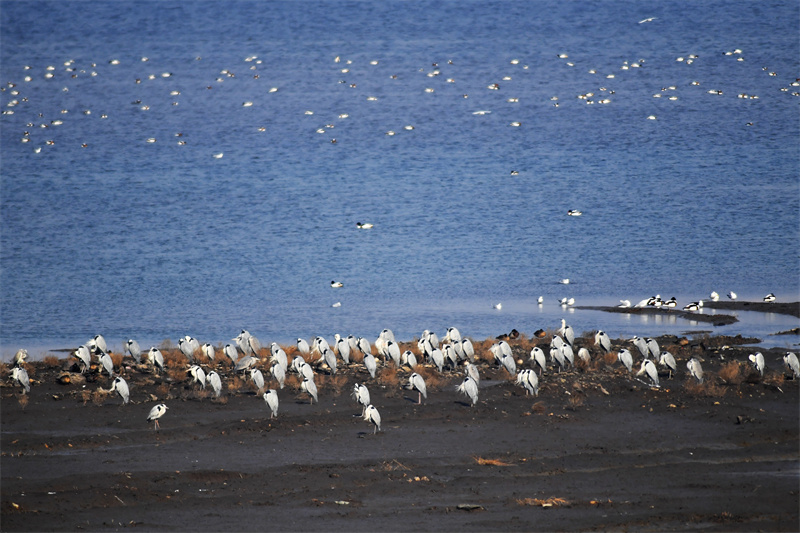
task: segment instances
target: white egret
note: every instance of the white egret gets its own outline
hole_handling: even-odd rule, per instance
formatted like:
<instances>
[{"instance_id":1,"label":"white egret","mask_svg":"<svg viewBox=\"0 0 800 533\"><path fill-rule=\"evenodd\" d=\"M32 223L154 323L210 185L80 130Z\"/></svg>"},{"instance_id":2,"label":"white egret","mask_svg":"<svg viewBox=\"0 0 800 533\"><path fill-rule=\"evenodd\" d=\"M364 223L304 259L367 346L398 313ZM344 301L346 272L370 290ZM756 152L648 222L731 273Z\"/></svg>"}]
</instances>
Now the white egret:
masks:
<instances>
[{"instance_id":1,"label":"white egret","mask_svg":"<svg viewBox=\"0 0 800 533\"><path fill-rule=\"evenodd\" d=\"M434 349L431 353L431 359L433 363L437 368L440 373L443 372L444 362L444 355L442 351L438 348L434 348Z\"/></svg>"},{"instance_id":2,"label":"white egret","mask_svg":"<svg viewBox=\"0 0 800 533\"><path fill-rule=\"evenodd\" d=\"M412 370L416 368L417 364L417 360L415 354L409 350L407 350L401 354L401 363L411 368Z\"/></svg>"},{"instance_id":3,"label":"white egret","mask_svg":"<svg viewBox=\"0 0 800 533\"><path fill-rule=\"evenodd\" d=\"M215 350L213 346L209 343L204 343L201 347L201 353L212 362L215 358Z\"/></svg>"},{"instance_id":4,"label":"white egret","mask_svg":"<svg viewBox=\"0 0 800 533\"><path fill-rule=\"evenodd\" d=\"M546 358L544 352L540 347L536 346L531 350L530 359L534 364L539 366L539 370L540 376L546 368Z\"/></svg>"},{"instance_id":5,"label":"white egret","mask_svg":"<svg viewBox=\"0 0 800 533\"><path fill-rule=\"evenodd\" d=\"M479 372L477 366L473 364L468 362L465 366L465 374L473 379L476 383L480 384L480 377Z\"/></svg>"},{"instance_id":6,"label":"white egret","mask_svg":"<svg viewBox=\"0 0 800 533\"><path fill-rule=\"evenodd\" d=\"M30 392L30 380L27 372L24 368L20 367L13 367L11 374L11 378L17 381L24 389L26 394Z\"/></svg>"},{"instance_id":7,"label":"white egret","mask_svg":"<svg viewBox=\"0 0 800 533\"><path fill-rule=\"evenodd\" d=\"M206 382L211 385L216 397L218 397L221 395L222 387L221 379L218 373L211 371L206 376Z\"/></svg>"},{"instance_id":8,"label":"white egret","mask_svg":"<svg viewBox=\"0 0 800 533\"><path fill-rule=\"evenodd\" d=\"M550 361L553 363L557 363L559 367L559 373L566 367L566 363L561 348L551 347L549 351Z\"/></svg>"},{"instance_id":9,"label":"white egret","mask_svg":"<svg viewBox=\"0 0 800 533\"><path fill-rule=\"evenodd\" d=\"M278 394L275 389L270 389L263 394L264 399L271 412L270 419L277 417L278 413L279 403Z\"/></svg>"},{"instance_id":10,"label":"white egret","mask_svg":"<svg viewBox=\"0 0 800 533\"><path fill-rule=\"evenodd\" d=\"M662 351L660 357L659 362L662 366L666 366L669 370L669 377L671 380L673 372L677 371L677 366L674 357L671 353L667 351Z\"/></svg>"},{"instance_id":11,"label":"white egret","mask_svg":"<svg viewBox=\"0 0 800 533\"><path fill-rule=\"evenodd\" d=\"M151 347L148 353L148 362L152 365L154 370L157 373L165 370L164 357L160 350L154 347Z\"/></svg>"},{"instance_id":12,"label":"white egret","mask_svg":"<svg viewBox=\"0 0 800 533\"><path fill-rule=\"evenodd\" d=\"M258 360L254 357L250 355L244 355L240 360L235 363L234 370L236 372L243 372L248 370L256 364Z\"/></svg>"},{"instance_id":13,"label":"white egret","mask_svg":"<svg viewBox=\"0 0 800 533\"><path fill-rule=\"evenodd\" d=\"M364 355L364 364L371 377L374 378L376 373L377 365L376 361L373 355L369 353Z\"/></svg>"},{"instance_id":14,"label":"white egret","mask_svg":"<svg viewBox=\"0 0 800 533\"><path fill-rule=\"evenodd\" d=\"M192 376L192 383L200 383L201 387L205 390L206 380L206 376L204 370L198 365L193 365L188 369L188 373Z\"/></svg>"},{"instance_id":15,"label":"white egret","mask_svg":"<svg viewBox=\"0 0 800 533\"><path fill-rule=\"evenodd\" d=\"M125 404L129 403L129 388L127 382L121 377L116 377L113 382L110 391L116 391L120 396L123 400L124 405Z\"/></svg>"},{"instance_id":16,"label":"white egret","mask_svg":"<svg viewBox=\"0 0 800 533\"><path fill-rule=\"evenodd\" d=\"M647 374L653 382L655 387L660 387L659 382L657 370L655 364L651 360L647 359L642 361L640 370L637 372L637 376L641 375L646 372Z\"/></svg>"},{"instance_id":17,"label":"white egret","mask_svg":"<svg viewBox=\"0 0 800 533\"><path fill-rule=\"evenodd\" d=\"M475 355L474 347L472 343L469 338L463 338L461 342L461 347L464 355L470 362L474 362L474 353Z\"/></svg>"},{"instance_id":18,"label":"white egret","mask_svg":"<svg viewBox=\"0 0 800 533\"><path fill-rule=\"evenodd\" d=\"M262 373L259 369L251 368L250 371L250 375L253 382L256 386L257 390L261 390L264 386L264 378Z\"/></svg>"},{"instance_id":19,"label":"white egret","mask_svg":"<svg viewBox=\"0 0 800 533\"><path fill-rule=\"evenodd\" d=\"M624 365L628 372L632 372L633 361L633 357L630 351L626 349L621 349L618 354L618 360Z\"/></svg>"},{"instance_id":20,"label":"white egret","mask_svg":"<svg viewBox=\"0 0 800 533\"><path fill-rule=\"evenodd\" d=\"M660 348L656 340L648 337L645 341L649 354L653 356L653 359L658 360L660 359L660 352L661 354Z\"/></svg>"},{"instance_id":21,"label":"white egret","mask_svg":"<svg viewBox=\"0 0 800 533\"><path fill-rule=\"evenodd\" d=\"M500 361L502 365L510 375L515 376L516 374L516 362L513 356L505 354L503 354Z\"/></svg>"},{"instance_id":22,"label":"white egret","mask_svg":"<svg viewBox=\"0 0 800 533\"><path fill-rule=\"evenodd\" d=\"M235 346L230 344L226 344L223 349L224 355L228 357L235 366L238 359L238 352Z\"/></svg>"},{"instance_id":23,"label":"white egret","mask_svg":"<svg viewBox=\"0 0 800 533\"><path fill-rule=\"evenodd\" d=\"M151 409L147 418L147 422L155 421L154 430L158 430L160 427L158 419L166 413L168 406L162 403L155 406Z\"/></svg>"},{"instance_id":24,"label":"white egret","mask_svg":"<svg viewBox=\"0 0 800 533\"><path fill-rule=\"evenodd\" d=\"M142 352L139 344L136 340L130 339L125 343L124 351L128 352L134 359L137 363L141 363L141 356Z\"/></svg>"},{"instance_id":25,"label":"white egret","mask_svg":"<svg viewBox=\"0 0 800 533\"><path fill-rule=\"evenodd\" d=\"M418 391L418 404L421 404L421 400L423 396L427 399L427 394L425 382L423 377L419 374L415 372L409 376L409 388Z\"/></svg>"},{"instance_id":26,"label":"white egret","mask_svg":"<svg viewBox=\"0 0 800 533\"><path fill-rule=\"evenodd\" d=\"M649 350L646 341L637 336L633 336L631 341L636 347L640 353L643 357L643 358L647 359L649 354Z\"/></svg>"},{"instance_id":27,"label":"white egret","mask_svg":"<svg viewBox=\"0 0 800 533\"><path fill-rule=\"evenodd\" d=\"M362 406L362 417L367 406L371 403L369 389L363 384L356 383L353 390L352 397L356 400L358 404Z\"/></svg>"},{"instance_id":28,"label":"white egret","mask_svg":"<svg viewBox=\"0 0 800 533\"><path fill-rule=\"evenodd\" d=\"M75 355L79 360L81 368L81 372L83 373L90 367L91 363L91 356L89 350L85 345L80 345L76 350Z\"/></svg>"},{"instance_id":29,"label":"white egret","mask_svg":"<svg viewBox=\"0 0 800 533\"><path fill-rule=\"evenodd\" d=\"M787 368L792 372L795 379L800 377L800 361L797 356L794 352L787 352L783 357L784 362Z\"/></svg>"},{"instance_id":30,"label":"white egret","mask_svg":"<svg viewBox=\"0 0 800 533\"><path fill-rule=\"evenodd\" d=\"M538 377L534 371L530 369L524 369L517 374L516 384L523 386L526 390L526 395L531 394L538 396Z\"/></svg>"},{"instance_id":31,"label":"white egret","mask_svg":"<svg viewBox=\"0 0 800 533\"><path fill-rule=\"evenodd\" d=\"M386 349L389 356L398 368L401 364L400 357L401 353L399 345L393 341L388 341L387 344Z\"/></svg>"},{"instance_id":32,"label":"white egret","mask_svg":"<svg viewBox=\"0 0 800 533\"><path fill-rule=\"evenodd\" d=\"M764 375L765 363L764 355L760 352L756 352L755 354L750 354L748 358L754 365L762 377Z\"/></svg>"},{"instance_id":33,"label":"white egret","mask_svg":"<svg viewBox=\"0 0 800 533\"><path fill-rule=\"evenodd\" d=\"M337 371L337 362L335 354L329 348L325 348L322 353L322 358L325 363L329 368L332 375L335 375Z\"/></svg>"},{"instance_id":34,"label":"white egret","mask_svg":"<svg viewBox=\"0 0 800 533\"><path fill-rule=\"evenodd\" d=\"M374 426L374 434L380 431L381 417L377 409L371 404L365 408L363 418L365 420L372 423Z\"/></svg>"},{"instance_id":35,"label":"white egret","mask_svg":"<svg viewBox=\"0 0 800 533\"><path fill-rule=\"evenodd\" d=\"M691 376L695 378L699 383L703 383L703 370L701 365L699 361L695 358L691 358L687 363L687 368L689 371Z\"/></svg>"},{"instance_id":36,"label":"white egret","mask_svg":"<svg viewBox=\"0 0 800 533\"><path fill-rule=\"evenodd\" d=\"M478 399L478 386L476 382L471 377L467 376L462 382L461 384L457 386L457 391L466 395L471 401L473 406L477 403Z\"/></svg>"},{"instance_id":37,"label":"white egret","mask_svg":"<svg viewBox=\"0 0 800 533\"><path fill-rule=\"evenodd\" d=\"M350 356L351 348L349 344L345 339L338 336L338 334L336 334L337 340L335 346L337 352L344 362L345 364L349 364L350 360Z\"/></svg>"},{"instance_id":38,"label":"white egret","mask_svg":"<svg viewBox=\"0 0 800 533\"><path fill-rule=\"evenodd\" d=\"M275 361L270 368L270 372L278 383L280 389L284 389L285 375L286 371L280 363Z\"/></svg>"},{"instance_id":39,"label":"white egret","mask_svg":"<svg viewBox=\"0 0 800 533\"><path fill-rule=\"evenodd\" d=\"M301 338L297 338L297 345L298 351L302 354L309 354L310 352L310 347L307 341Z\"/></svg>"},{"instance_id":40,"label":"white egret","mask_svg":"<svg viewBox=\"0 0 800 533\"><path fill-rule=\"evenodd\" d=\"M571 346L573 345L575 336L573 328L569 325L567 325L565 319L561 318L561 327L558 331L563 335L565 342Z\"/></svg>"},{"instance_id":41,"label":"white egret","mask_svg":"<svg viewBox=\"0 0 800 533\"><path fill-rule=\"evenodd\" d=\"M316 400L318 404L317 389L315 382L311 379L305 378L303 382L301 383L301 387L304 392L308 393L311 399L309 403L313 403Z\"/></svg>"}]
</instances>

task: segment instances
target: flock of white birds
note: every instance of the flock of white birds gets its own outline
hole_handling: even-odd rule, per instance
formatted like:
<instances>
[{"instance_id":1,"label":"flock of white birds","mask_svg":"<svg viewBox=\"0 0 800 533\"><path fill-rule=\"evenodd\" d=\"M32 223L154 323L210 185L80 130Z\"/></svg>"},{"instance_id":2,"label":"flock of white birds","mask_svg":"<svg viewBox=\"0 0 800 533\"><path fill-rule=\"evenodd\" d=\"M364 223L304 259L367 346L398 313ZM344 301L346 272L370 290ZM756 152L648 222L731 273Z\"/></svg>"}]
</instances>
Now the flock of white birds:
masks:
<instances>
[{"instance_id":1,"label":"flock of white birds","mask_svg":"<svg viewBox=\"0 0 800 533\"><path fill-rule=\"evenodd\" d=\"M223 376L215 370L206 370L197 355L202 354L208 363L221 356L230 362L234 376L247 375L261 394L272 417L278 417L279 393L289 372L296 373L301 380L300 387L311 403L319 402L315 378L320 371L334 376L340 363L376 378L379 368L403 368L411 373L403 387L418 392L418 404L429 397L425 379L417 370L419 364L443 373L463 372L465 376L455 390L465 395L471 405L478 404L481 377L473 342L467 337L463 337L457 328L451 326L440 341L436 333L425 329L417 343L417 352L402 351L391 330L385 328L373 343L363 337L335 335L333 346L322 336L315 336L311 343L301 338L297 338L297 354L290 362L284 349L275 342L270 344L269 376L279 389L268 388L264 374L260 368L262 345L257 338L244 329L218 352L210 343L203 344L189 336L182 337L177 344L186 361L184 365L193 386L210 387L217 398L222 394ZM576 357L589 364L593 355L586 346L576 347L574 329L562 319L561 326L547 345L537 345L530 352L527 368L517 369L527 363L516 356L507 340L500 340L488 347L496 367L503 368L528 395L538 396L540 380L546 372L562 372L574 367ZM629 373L634 372L635 361L640 362L636 377L646 375L646 385L660 388L659 366L670 380L679 369L675 357L661 348L655 339L634 337L622 344L632 343L639 357L623 346L617 346L617 359ZM130 402L130 391L127 381L119 374L130 371L130 364L115 368L103 335L96 335L73 352L82 373L89 371L95 358L98 374L106 373L111 381L109 392L117 392L125 405ZM125 342L125 350L137 364L147 366L152 373L159 374L166 370L163 353L154 346L145 352L134 339ZM362 417L374 426L374 432L380 431L381 417L365 383L356 383L351 396L362 408ZM30 380L25 369L27 351L21 348L15 356L10 378L30 393ZM597 331L593 339L596 356L612 353L612 341L604 331ZM686 362L687 373L701 384L704 379L701 361L693 357ZM795 353L788 351L782 360L795 378L800 377L800 363ZM158 430L160 418L166 414L168 405L160 403L151 408L147 418ZM747 358L763 377L766 366L764 356L758 351ZM350 357L359 351L363 357L363 364L356 364Z\"/></svg>"}]
</instances>

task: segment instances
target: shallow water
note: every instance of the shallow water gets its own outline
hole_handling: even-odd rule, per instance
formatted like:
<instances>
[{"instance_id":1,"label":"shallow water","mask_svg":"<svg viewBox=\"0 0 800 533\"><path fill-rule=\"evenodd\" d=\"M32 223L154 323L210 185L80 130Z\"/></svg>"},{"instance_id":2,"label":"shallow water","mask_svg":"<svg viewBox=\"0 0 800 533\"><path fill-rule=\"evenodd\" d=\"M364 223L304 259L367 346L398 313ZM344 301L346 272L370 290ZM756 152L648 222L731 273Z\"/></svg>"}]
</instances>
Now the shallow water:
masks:
<instances>
[{"instance_id":1,"label":"shallow water","mask_svg":"<svg viewBox=\"0 0 800 533\"><path fill-rule=\"evenodd\" d=\"M615 305L621 297L635 301L659 293L683 303L734 289L744 301L775 292L781 301L800 300L797 95L800 51L796 37L797 3L698 2L687 17L685 3L461 2L333 2L211 3L4 2L0 15L2 94L2 114L0 352L6 358L19 347L71 347L100 332L117 348L130 336L147 345L189 334L216 345L245 327L265 341L292 342L296 337L338 333L374 336L388 326L402 339L454 325L475 338L558 326L564 316L580 331L603 327L612 335L657 334L689 327L587 311L563 311L555 300L571 295L579 305ZM793 317L750 317L718 331L760 336L798 326ZM357 221L375 223L372 230L357 230ZM566 217L568 209L582 209L582 217Z\"/></svg>"}]
</instances>

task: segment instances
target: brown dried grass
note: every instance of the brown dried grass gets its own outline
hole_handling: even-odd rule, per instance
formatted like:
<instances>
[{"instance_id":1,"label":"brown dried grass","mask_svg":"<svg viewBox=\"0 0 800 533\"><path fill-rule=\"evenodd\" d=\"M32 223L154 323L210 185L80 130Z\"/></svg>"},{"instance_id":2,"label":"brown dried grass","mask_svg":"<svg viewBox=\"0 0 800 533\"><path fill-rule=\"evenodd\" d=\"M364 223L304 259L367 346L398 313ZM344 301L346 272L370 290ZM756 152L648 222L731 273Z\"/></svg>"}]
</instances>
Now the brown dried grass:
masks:
<instances>
[{"instance_id":1,"label":"brown dried grass","mask_svg":"<svg viewBox=\"0 0 800 533\"><path fill-rule=\"evenodd\" d=\"M121 353L114 352L110 352L109 355L115 368L121 368L122 363L123 359L123 354Z\"/></svg>"},{"instance_id":2,"label":"brown dried grass","mask_svg":"<svg viewBox=\"0 0 800 533\"><path fill-rule=\"evenodd\" d=\"M731 385L740 385L744 380L741 363L737 361L732 361L723 365L718 372L718 376L723 383Z\"/></svg>"},{"instance_id":3,"label":"brown dried grass","mask_svg":"<svg viewBox=\"0 0 800 533\"><path fill-rule=\"evenodd\" d=\"M363 364L364 358L364 354L359 350L351 350L350 357L350 359L351 363L362 364Z\"/></svg>"},{"instance_id":4,"label":"brown dried grass","mask_svg":"<svg viewBox=\"0 0 800 533\"><path fill-rule=\"evenodd\" d=\"M43 358L42 363L46 368L61 368L61 360L55 356L50 355Z\"/></svg>"},{"instance_id":5,"label":"brown dried grass","mask_svg":"<svg viewBox=\"0 0 800 533\"><path fill-rule=\"evenodd\" d=\"M725 386L715 383L711 375L705 374L703 383L698 383L694 378L690 378L684 383L684 388L689 395L697 397L716 398L723 397L727 390Z\"/></svg>"},{"instance_id":6,"label":"brown dried grass","mask_svg":"<svg viewBox=\"0 0 800 533\"><path fill-rule=\"evenodd\" d=\"M88 390L89 389L85 389L81 391L79 395L81 400L82 401L84 406L91 400L92 396L92 391Z\"/></svg>"},{"instance_id":7,"label":"brown dried grass","mask_svg":"<svg viewBox=\"0 0 800 533\"><path fill-rule=\"evenodd\" d=\"M571 394L569 397L566 408L575 412L578 408L583 406L585 402L583 396L576 394Z\"/></svg>"},{"instance_id":8,"label":"brown dried grass","mask_svg":"<svg viewBox=\"0 0 800 533\"><path fill-rule=\"evenodd\" d=\"M532 405L531 409L531 413L536 414L541 414L539 415L546 413L546 407L543 401L537 401Z\"/></svg>"},{"instance_id":9,"label":"brown dried grass","mask_svg":"<svg viewBox=\"0 0 800 533\"><path fill-rule=\"evenodd\" d=\"M170 350L166 351L162 350L162 354L164 358L164 363L165 367L178 366L184 366L188 363L187 358L183 354L183 353L177 350Z\"/></svg>"},{"instance_id":10,"label":"brown dried grass","mask_svg":"<svg viewBox=\"0 0 800 533\"><path fill-rule=\"evenodd\" d=\"M533 506L546 507L561 506L565 506L571 504L568 500L561 498L549 498L545 499L530 498L516 499L517 505Z\"/></svg>"},{"instance_id":11,"label":"brown dried grass","mask_svg":"<svg viewBox=\"0 0 800 533\"><path fill-rule=\"evenodd\" d=\"M765 384L774 386L778 387L783 386L786 379L782 371L772 371L766 373L763 380Z\"/></svg>"},{"instance_id":12,"label":"brown dried grass","mask_svg":"<svg viewBox=\"0 0 800 533\"><path fill-rule=\"evenodd\" d=\"M29 398L28 394L22 394L18 395L18 402L21 408L24 410L27 406L29 402Z\"/></svg>"},{"instance_id":13,"label":"brown dried grass","mask_svg":"<svg viewBox=\"0 0 800 533\"><path fill-rule=\"evenodd\" d=\"M246 387L246 381L241 377L237 375L227 381L225 385L229 392L237 392L241 390Z\"/></svg>"},{"instance_id":14,"label":"brown dried grass","mask_svg":"<svg viewBox=\"0 0 800 533\"><path fill-rule=\"evenodd\" d=\"M392 366L388 366L379 370L377 374L377 379L378 383L386 388L386 396L393 397L399 393L401 380L396 367Z\"/></svg>"},{"instance_id":15,"label":"brown dried grass","mask_svg":"<svg viewBox=\"0 0 800 533\"><path fill-rule=\"evenodd\" d=\"M157 398L161 400L165 400L170 399L170 389L169 384L163 383L157 387L156 387L155 391Z\"/></svg>"},{"instance_id":16,"label":"brown dried grass","mask_svg":"<svg viewBox=\"0 0 800 533\"><path fill-rule=\"evenodd\" d=\"M101 406L104 402L107 396L107 392L98 390L95 390L91 395L91 400L94 405Z\"/></svg>"},{"instance_id":17,"label":"brown dried grass","mask_svg":"<svg viewBox=\"0 0 800 533\"><path fill-rule=\"evenodd\" d=\"M301 386L302 380L297 374L287 374L284 383L285 387L296 390L301 390Z\"/></svg>"},{"instance_id":18,"label":"brown dried grass","mask_svg":"<svg viewBox=\"0 0 800 533\"><path fill-rule=\"evenodd\" d=\"M484 458L477 456L473 456L473 460L474 459L478 465L491 466L517 466L512 463L507 462L499 459L494 459Z\"/></svg>"},{"instance_id":19,"label":"brown dried grass","mask_svg":"<svg viewBox=\"0 0 800 533\"><path fill-rule=\"evenodd\" d=\"M435 391L440 390L448 384L449 380L432 367L426 367L418 364L416 371L425 381L427 391Z\"/></svg>"},{"instance_id":20,"label":"brown dried grass","mask_svg":"<svg viewBox=\"0 0 800 533\"><path fill-rule=\"evenodd\" d=\"M187 374L186 370L182 367L175 366L167 367L166 373L168 377L172 380L176 382L181 382L187 379Z\"/></svg>"},{"instance_id":21,"label":"brown dried grass","mask_svg":"<svg viewBox=\"0 0 800 533\"><path fill-rule=\"evenodd\" d=\"M618 354L614 352L608 352L603 356L603 360L606 365L611 365L615 364L618 360Z\"/></svg>"},{"instance_id":22,"label":"brown dried grass","mask_svg":"<svg viewBox=\"0 0 800 533\"><path fill-rule=\"evenodd\" d=\"M0 379L6 380L8 376L9 376L11 371L10 370L8 366L4 365L0 365Z\"/></svg>"},{"instance_id":23,"label":"brown dried grass","mask_svg":"<svg viewBox=\"0 0 800 533\"><path fill-rule=\"evenodd\" d=\"M335 395L340 395L344 389L347 384L348 380L346 376L342 374L336 374L338 375L326 376L322 376L319 384L318 388L331 388Z\"/></svg>"}]
</instances>

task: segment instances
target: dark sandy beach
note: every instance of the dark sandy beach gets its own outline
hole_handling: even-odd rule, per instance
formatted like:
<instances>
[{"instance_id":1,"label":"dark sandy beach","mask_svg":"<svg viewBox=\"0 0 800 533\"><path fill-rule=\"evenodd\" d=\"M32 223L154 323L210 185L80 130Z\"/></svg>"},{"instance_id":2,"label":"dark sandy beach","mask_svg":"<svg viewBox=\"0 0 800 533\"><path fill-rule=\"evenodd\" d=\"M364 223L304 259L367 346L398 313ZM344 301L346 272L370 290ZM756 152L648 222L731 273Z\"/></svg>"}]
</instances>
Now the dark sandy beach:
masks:
<instances>
[{"instance_id":1,"label":"dark sandy beach","mask_svg":"<svg viewBox=\"0 0 800 533\"><path fill-rule=\"evenodd\" d=\"M82 530L347 531L626 530L797 531L799 526L800 384L783 366L784 349L763 350L768 367L762 378L746 360L756 349L737 346L747 339L718 337L657 339L678 361L678 372L672 378L660 367L661 388L653 388L623 369L614 355L623 346L636 353L630 342L616 340L611 354L604 356L588 336L575 341L592 353L592 361L561 373L551 369L543 375L538 398L527 395L504 370L494 365L487 348L494 340L476 344L481 376L480 400L474 408L455 389L464 372L440 375L431 369L420 370L428 380L428 399L417 405L417 393L402 388L410 372L387 366L372 380L360 364L342 365L335 377L318 370L319 403L310 404L294 377L280 392L280 413L274 421L250 380L236 379L229 363L217 366L224 381L222 398L214 399L189 385L177 351L168 354L168 374L159 376L125 358L132 403L123 406L118 395L102 393L111 383L105 374L72 375L69 385L57 381L74 368L74 358L26 364L33 380L31 393L25 397L2 371L2 531ZM376 435L349 394L355 382L365 382L384 421ZM524 337L508 341L526 368L531 347L550 340ZM157 433L145 419L152 406L162 401L170 407ZM686 360L701 358L706 380L701 386L686 374ZM261 366L266 375L269 350L263 350Z\"/></svg>"}]
</instances>

